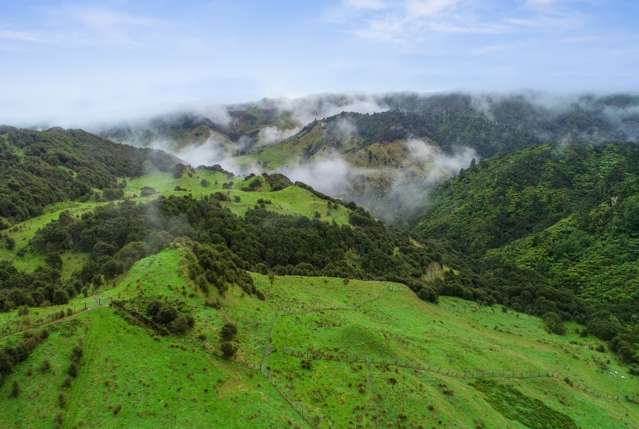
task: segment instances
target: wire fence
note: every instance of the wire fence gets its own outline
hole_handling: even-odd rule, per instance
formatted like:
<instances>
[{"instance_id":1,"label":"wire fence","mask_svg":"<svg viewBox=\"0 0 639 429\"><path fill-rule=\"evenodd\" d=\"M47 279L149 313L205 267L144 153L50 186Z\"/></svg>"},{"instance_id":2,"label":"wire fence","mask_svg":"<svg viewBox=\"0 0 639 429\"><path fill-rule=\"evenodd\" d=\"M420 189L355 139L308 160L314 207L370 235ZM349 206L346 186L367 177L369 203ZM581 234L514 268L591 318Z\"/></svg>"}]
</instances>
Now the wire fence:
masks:
<instances>
[{"instance_id":1,"label":"wire fence","mask_svg":"<svg viewBox=\"0 0 639 429\"><path fill-rule=\"evenodd\" d=\"M81 300L75 300L74 302L61 306L54 310L45 308L44 314L26 314L10 321L0 328L0 339L2 339L48 326L67 321L76 317L80 314L110 305L111 299L107 297L94 296Z\"/></svg>"},{"instance_id":2,"label":"wire fence","mask_svg":"<svg viewBox=\"0 0 639 429\"><path fill-rule=\"evenodd\" d=\"M306 361L318 361L337 362L351 364L371 365L382 370L392 367L430 373L442 376L464 380L479 379L510 379L514 380L537 379L551 379L561 382L566 385L596 398L619 402L628 402L639 404L639 395L614 395L598 391L582 383L573 381L567 376L558 372L530 371L483 371L474 369L460 370L421 364L416 364L399 360L392 360L378 361L344 352L326 352L318 350L309 350L303 351L290 348L284 348L281 353Z\"/></svg>"},{"instance_id":3,"label":"wire fence","mask_svg":"<svg viewBox=\"0 0 639 429\"><path fill-rule=\"evenodd\" d=\"M321 360L366 365L367 370L366 391L369 392L374 380L372 368L382 369L391 367L400 368L460 379L475 379L488 378L509 380L540 379L548 379L562 382L572 388L583 392L597 398L619 402L631 402L639 405L639 396L612 395L595 390L584 384L572 381L559 373L536 371L479 371L474 369L463 371L459 370L400 361L375 361L370 358L353 355L344 352L336 353L328 353L315 350L311 351L303 351L286 348L282 352L300 359L314 361ZM353 311L362 309L365 305L384 298L390 292L397 292L396 288L391 287L384 292L352 306L332 306L280 311L274 318L263 348L259 370L278 394L307 425L312 428L318 427L322 422L330 424L331 419L324 416L315 408L313 414L307 412L303 404L297 401L281 386L273 375L268 365L268 357L276 352L273 345L273 339L276 327L281 318L285 317L333 311Z\"/></svg>"}]
</instances>

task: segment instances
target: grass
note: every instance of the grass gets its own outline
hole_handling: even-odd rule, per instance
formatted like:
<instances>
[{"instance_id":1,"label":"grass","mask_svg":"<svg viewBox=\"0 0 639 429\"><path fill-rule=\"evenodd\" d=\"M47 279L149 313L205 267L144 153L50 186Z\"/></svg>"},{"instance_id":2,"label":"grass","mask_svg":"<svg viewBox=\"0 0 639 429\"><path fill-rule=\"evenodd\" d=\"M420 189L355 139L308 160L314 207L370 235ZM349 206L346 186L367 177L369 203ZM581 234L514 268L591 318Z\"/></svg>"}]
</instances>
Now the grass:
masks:
<instances>
[{"instance_id":1,"label":"grass","mask_svg":"<svg viewBox=\"0 0 639 429\"><path fill-rule=\"evenodd\" d=\"M44 256L28 251L28 246L30 241L39 229L51 222L57 220L62 212L67 211L73 215L78 216L86 212L93 210L100 203L92 202L66 202L64 203L58 203L47 207L42 215L35 217L14 225L10 228L3 232L14 240L16 244L14 250L9 250L4 247L0 247L0 260L11 260L14 266L19 270L32 273L35 269L44 264ZM73 259L77 261L78 255L66 255L66 259ZM73 268L72 266L67 268L68 271ZM22 255L20 251L25 252Z\"/></svg>"},{"instance_id":2,"label":"grass","mask_svg":"<svg viewBox=\"0 0 639 429\"><path fill-rule=\"evenodd\" d=\"M102 296L128 300L141 296L182 300L196 318L195 328L183 337L158 337L148 329L128 323L110 308L99 308L53 327L52 335L0 386L0 427L31 428L52 427L55 415L63 413L63 428L84 427L324 427L573 428L633 428L639 419L639 406L623 399L613 400L604 396L637 395L639 380L629 375L610 353L596 351L600 341L577 336L577 325L569 325L566 336L549 335L536 317L445 297L438 306L420 301L408 288L396 283L288 276L273 278L253 273L254 280L267 299L260 300L232 287L224 297L210 296L222 302L219 310L203 305L206 299L184 275L184 249L177 246L141 260L113 286L102 292ZM236 358L224 361L219 351L219 333L223 323L231 322L238 326ZM69 387L62 387L72 348L81 341L84 349L79 375ZM8 399L13 381L18 381L22 392L18 398ZM37 371L45 358L50 360L53 371L44 375ZM58 406L59 393L65 394L66 406ZM533 374L545 377L516 378Z\"/></svg>"},{"instance_id":3,"label":"grass","mask_svg":"<svg viewBox=\"0 0 639 429\"><path fill-rule=\"evenodd\" d=\"M228 177L223 173L213 171L198 169L193 175L185 174L180 178L174 178L172 174L161 172L156 172L128 181L127 196L138 196L142 188L149 187L154 189L161 195L191 195L196 198L220 192L228 193L230 201L222 203L236 214L243 215L258 204L258 200L267 200L272 203L265 205L266 209L279 213L315 218L318 212L320 220L340 224L348 224L349 210L341 205L334 209L329 209L327 201L322 199L305 189L294 185L278 191L272 191L268 188L255 191L242 191L248 181L242 177ZM226 183L232 183L232 187L228 190L222 186ZM209 186L202 186L202 180L208 180ZM180 188L185 190L175 190Z\"/></svg>"}]
</instances>

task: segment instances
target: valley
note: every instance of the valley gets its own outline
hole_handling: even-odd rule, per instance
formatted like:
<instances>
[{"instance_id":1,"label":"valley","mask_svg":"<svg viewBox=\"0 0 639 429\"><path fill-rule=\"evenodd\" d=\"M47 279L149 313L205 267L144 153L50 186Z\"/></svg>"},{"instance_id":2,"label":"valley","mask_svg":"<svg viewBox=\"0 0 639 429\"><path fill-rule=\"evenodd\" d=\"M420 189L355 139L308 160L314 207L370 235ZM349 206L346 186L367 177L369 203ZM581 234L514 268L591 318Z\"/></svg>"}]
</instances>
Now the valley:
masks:
<instances>
[{"instance_id":1,"label":"valley","mask_svg":"<svg viewBox=\"0 0 639 429\"><path fill-rule=\"evenodd\" d=\"M633 428L639 417L636 304L636 144L628 142L558 144L506 125L451 112L427 119L419 113L344 114L320 120L282 141L234 154L234 165L260 165L257 173L234 174L221 166L187 162L156 149L123 146L75 129L38 131L4 128L0 138L5 181L0 187L0 373L0 427L31 428L149 427L382 428ZM198 136L203 146L210 137L200 123L198 130L165 128L185 148ZM332 163L317 176L302 170L338 156L349 174L340 176ZM402 219L386 223L359 206L358 202L389 209ZM264 116L249 132L256 136L281 116ZM300 176L343 186L316 189L295 176ZM345 119L357 124L355 133L338 135ZM235 148L237 135L230 133L223 144ZM218 135L230 132L216 126Z\"/></svg>"}]
</instances>

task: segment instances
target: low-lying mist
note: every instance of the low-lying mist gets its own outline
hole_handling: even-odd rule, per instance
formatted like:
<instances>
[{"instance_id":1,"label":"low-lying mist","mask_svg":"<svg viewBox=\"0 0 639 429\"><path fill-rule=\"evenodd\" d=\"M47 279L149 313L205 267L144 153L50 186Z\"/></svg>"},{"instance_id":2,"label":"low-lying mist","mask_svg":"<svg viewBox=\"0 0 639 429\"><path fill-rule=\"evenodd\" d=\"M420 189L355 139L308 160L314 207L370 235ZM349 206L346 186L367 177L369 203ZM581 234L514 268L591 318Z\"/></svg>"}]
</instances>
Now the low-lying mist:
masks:
<instances>
[{"instance_id":1,"label":"low-lying mist","mask_svg":"<svg viewBox=\"0 0 639 429\"><path fill-rule=\"evenodd\" d=\"M428 112L451 119L453 125L468 118L482 117L491 123L525 132L542 141L558 141L569 144L581 141L600 142L611 140L637 141L639 137L639 96L627 94L558 96L532 92L511 94L468 94L460 93L424 95L409 93L373 95L357 94L335 95L319 95L294 99L266 99L253 103L202 108L101 130L102 135L120 142L163 149L174 154L193 166L218 164L236 174L260 173L276 171L308 184L324 193L360 204L385 220L405 219L428 204L428 196L433 187L455 175L480 157L471 137L460 145L454 132L446 136L450 141L433 140L430 136L415 135L403 138L404 151L401 157L388 164L365 165L352 159L353 143L363 145L356 122L340 114L346 112L369 114L391 111L414 113ZM314 152L304 151L303 155L290 157L282 168L265 168L256 153L264 147L287 141L295 143L298 136L316 122L328 119L322 127L322 141L314 143ZM394 123L383 123L392 131ZM462 121L459 133L467 128Z\"/></svg>"}]
</instances>

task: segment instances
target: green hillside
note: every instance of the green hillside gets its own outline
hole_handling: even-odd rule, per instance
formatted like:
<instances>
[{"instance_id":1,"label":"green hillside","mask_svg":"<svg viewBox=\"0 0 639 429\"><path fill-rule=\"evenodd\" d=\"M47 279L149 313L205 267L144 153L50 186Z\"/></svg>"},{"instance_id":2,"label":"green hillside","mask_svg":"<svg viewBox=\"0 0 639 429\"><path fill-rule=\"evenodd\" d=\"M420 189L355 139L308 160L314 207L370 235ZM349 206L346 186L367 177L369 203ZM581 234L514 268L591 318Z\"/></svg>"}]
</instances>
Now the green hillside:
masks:
<instances>
[{"instance_id":1,"label":"green hillside","mask_svg":"<svg viewBox=\"0 0 639 429\"><path fill-rule=\"evenodd\" d=\"M454 289L444 285L448 293L483 300L501 302L523 311L541 315L548 312L559 313L563 318L580 320L586 323L590 332L607 340L626 362L639 363L638 294L639 265L637 259L639 248L639 148L633 144L608 144L596 146L574 145L545 145L527 148L510 155L485 161L442 186L433 195L432 206L416 229L418 235L445 242L466 259L455 258L468 268L466 281Z\"/></svg>"},{"instance_id":2,"label":"green hillside","mask_svg":"<svg viewBox=\"0 0 639 429\"><path fill-rule=\"evenodd\" d=\"M146 427L165 426L188 427L340 427L631 428L639 417L639 407L631 401L639 385L596 340L575 335L577 326L570 325L566 336L549 335L538 318L450 298L443 299L439 305L424 303L402 284L348 280L326 277L252 276L263 300L233 285L222 297L215 292L206 297L187 275L192 258L188 245L180 244L141 260L100 295L102 302L111 302L111 306L96 306L47 327L49 335L6 377L1 388L0 426L19 428ZM136 301L175 303L194 318L194 327L182 335L163 335L133 312ZM221 351L223 325L233 323L237 333L232 336L233 356L225 358ZM11 329L21 318L6 312L0 319L3 329ZM1 338L2 348L23 341L25 333ZM83 309L81 300L63 307ZM73 362L77 362L77 374L69 375Z\"/></svg>"},{"instance_id":3,"label":"green hillside","mask_svg":"<svg viewBox=\"0 0 639 429\"><path fill-rule=\"evenodd\" d=\"M9 127L0 127L0 229L15 221L21 221L40 214L45 207L51 204L72 200L87 200L102 197L111 200L118 192L118 177L135 177L143 175L147 169L154 168L167 171L179 161L174 157L165 153L148 149L140 149L107 141L81 130L65 130L56 128L41 132Z\"/></svg>"},{"instance_id":4,"label":"green hillside","mask_svg":"<svg viewBox=\"0 0 639 429\"><path fill-rule=\"evenodd\" d=\"M633 314L633 284L624 282L636 270L632 260L636 150L627 144L560 151L554 146L531 147L508 157L480 163L437 191L431 212L412 233L388 227L354 204L345 204L277 173L237 177L217 166L193 168L177 163L160 167L141 154L131 170L113 171L107 184L77 198L63 195L24 218L6 217L0 240L0 428L185 427L442 428L631 428L639 418L639 381L634 375L635 333L626 316ZM574 278L593 276L588 287L570 288L556 281L564 271ZM498 202L521 202L509 221ZM599 195L615 195L615 204L598 204ZM98 154L113 144L90 140ZM570 262L561 258L557 245L572 252ZM554 174L531 174L523 165ZM24 163L14 163L17 173L29 170ZM14 152L23 140L6 145ZM595 263L606 263L606 269L593 269ZM468 221L469 212L483 215Z\"/></svg>"}]
</instances>

